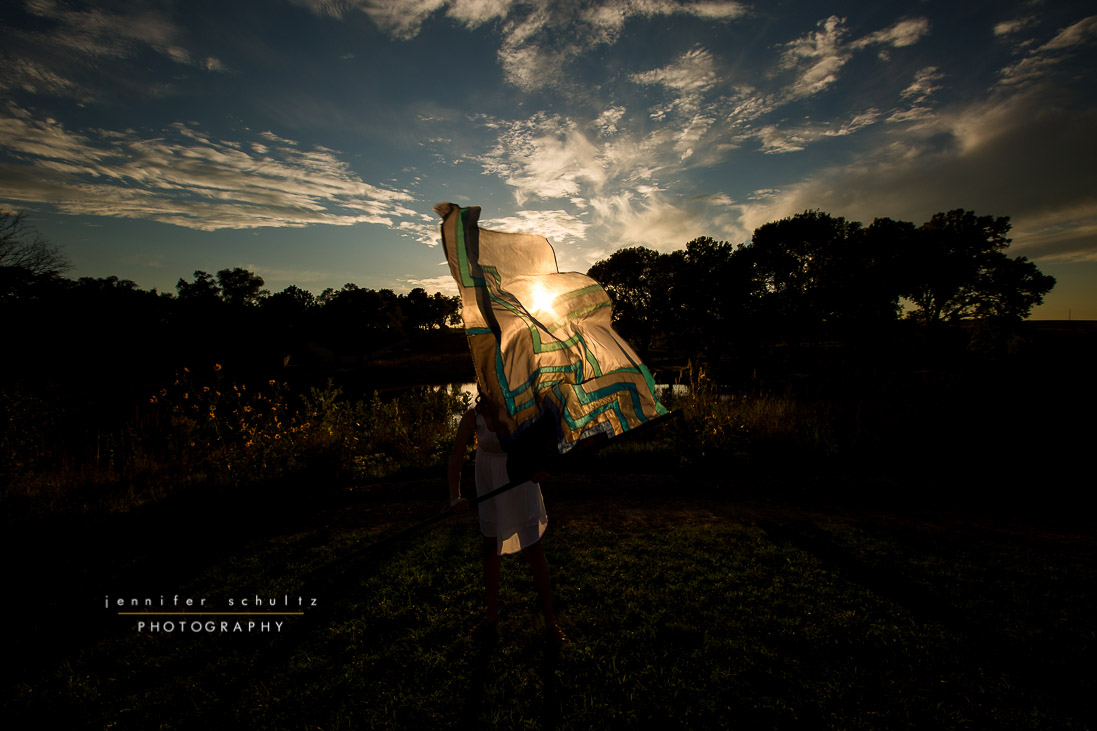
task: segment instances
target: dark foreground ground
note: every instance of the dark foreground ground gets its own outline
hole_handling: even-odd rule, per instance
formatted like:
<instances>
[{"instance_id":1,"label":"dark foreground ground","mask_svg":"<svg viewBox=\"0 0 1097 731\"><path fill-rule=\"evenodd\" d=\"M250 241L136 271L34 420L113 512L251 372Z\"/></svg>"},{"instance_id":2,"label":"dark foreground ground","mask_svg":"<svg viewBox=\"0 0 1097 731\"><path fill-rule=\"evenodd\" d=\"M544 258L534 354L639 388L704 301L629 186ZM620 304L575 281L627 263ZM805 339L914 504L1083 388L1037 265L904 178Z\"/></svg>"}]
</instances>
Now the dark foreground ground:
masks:
<instances>
[{"instance_id":1,"label":"dark foreground ground","mask_svg":"<svg viewBox=\"0 0 1097 731\"><path fill-rule=\"evenodd\" d=\"M543 641L531 580L520 556L504 560L502 626L496 639L479 645L466 636L481 609L477 528L473 515L457 517L370 553L358 549L442 509L445 490L433 476L335 490L297 485L246 492L191 492L127 514L74 516L10 526L3 540L9 581L3 714L6 728L230 728L313 729L474 727L493 728L624 728L650 722L668 728L1088 728L1094 726L1097 548L1089 516L1014 503L943 508L895 480L859 484L850 490L693 474L632 474L616 469L558 474L543 485L551 523L545 538L561 624L573 642L557 651ZM303 611L279 616L123 617L108 598L164 600L168 605L138 611L177 611L173 597L196 600L186 611L240 611L242 600L267 602L262 611ZM167 621L284 622L281 631L165 631Z\"/></svg>"}]
</instances>

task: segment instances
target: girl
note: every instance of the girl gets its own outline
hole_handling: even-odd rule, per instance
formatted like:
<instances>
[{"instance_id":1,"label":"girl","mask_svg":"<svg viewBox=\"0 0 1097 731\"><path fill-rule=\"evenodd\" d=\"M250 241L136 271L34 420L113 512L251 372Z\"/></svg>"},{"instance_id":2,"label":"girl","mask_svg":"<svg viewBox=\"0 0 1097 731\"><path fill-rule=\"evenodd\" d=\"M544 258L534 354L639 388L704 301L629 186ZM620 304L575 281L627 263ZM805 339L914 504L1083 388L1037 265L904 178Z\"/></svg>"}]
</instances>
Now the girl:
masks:
<instances>
[{"instance_id":1,"label":"girl","mask_svg":"<svg viewBox=\"0 0 1097 731\"><path fill-rule=\"evenodd\" d=\"M548 523L539 484L528 481L478 505L483 544L484 577L487 607L485 617L470 631L474 638L480 638L495 630L498 619L498 598L501 555L522 551L530 563L533 578L542 606L548 640L558 645L568 641L556 622L552 602L548 563L540 540ZM507 483L509 479L506 468L507 455L501 447L486 399L482 393L477 396L476 405L464 415L459 425L449 463L448 478L451 510L462 513L469 508L467 500L461 497L460 485L461 469L469 440L476 434L475 478L477 495L483 495Z\"/></svg>"}]
</instances>

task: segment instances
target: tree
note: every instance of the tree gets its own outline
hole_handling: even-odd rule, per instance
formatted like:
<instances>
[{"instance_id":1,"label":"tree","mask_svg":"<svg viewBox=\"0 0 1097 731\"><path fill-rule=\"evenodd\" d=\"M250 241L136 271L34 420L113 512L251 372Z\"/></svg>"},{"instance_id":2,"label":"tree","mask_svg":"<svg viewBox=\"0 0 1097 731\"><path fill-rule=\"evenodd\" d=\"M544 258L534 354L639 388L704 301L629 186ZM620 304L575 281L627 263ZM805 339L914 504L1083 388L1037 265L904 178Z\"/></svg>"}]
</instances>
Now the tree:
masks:
<instances>
[{"instance_id":1,"label":"tree","mask_svg":"<svg viewBox=\"0 0 1097 731\"><path fill-rule=\"evenodd\" d=\"M974 212L958 209L943 213L938 213L921 226L915 247L907 261L910 279L904 295L916 305L910 316L931 325L941 322L982 317L1022 320L1055 284L1054 278L1043 274L1023 256L1012 260L1004 251L1012 241L1007 236L1011 227L1008 217L976 216Z\"/></svg>"},{"instance_id":2,"label":"tree","mask_svg":"<svg viewBox=\"0 0 1097 731\"><path fill-rule=\"evenodd\" d=\"M210 274L201 270L194 270L194 282L189 283L183 278L179 278L176 287L180 301L205 302L219 301L221 290Z\"/></svg>"},{"instance_id":3,"label":"tree","mask_svg":"<svg viewBox=\"0 0 1097 731\"><path fill-rule=\"evenodd\" d=\"M25 214L0 211L0 301L41 297L45 291L64 285L60 275L70 267L68 260L57 247L50 244L27 222Z\"/></svg>"},{"instance_id":4,"label":"tree","mask_svg":"<svg viewBox=\"0 0 1097 731\"><path fill-rule=\"evenodd\" d=\"M326 291L321 297L322 306L319 315L328 344L345 352L362 352L372 350L403 337L404 316L399 307L398 298L391 289L374 290L347 283L338 291L326 296Z\"/></svg>"},{"instance_id":5,"label":"tree","mask_svg":"<svg viewBox=\"0 0 1097 731\"><path fill-rule=\"evenodd\" d=\"M672 288L675 297L683 302L683 314L693 326L700 329L702 338L728 334L729 329L741 321L749 308L748 301L752 292L752 275L749 263L740 250L726 241L718 241L710 237L699 237L686 244L683 260L678 268L668 267L679 279Z\"/></svg>"},{"instance_id":6,"label":"tree","mask_svg":"<svg viewBox=\"0 0 1097 731\"><path fill-rule=\"evenodd\" d=\"M861 240L863 251L860 257L863 276L858 278L859 300L859 311L854 318L863 324L874 324L896 320L900 312L900 300L909 280L908 258L916 243L918 232L913 223L884 217L875 219L865 230Z\"/></svg>"},{"instance_id":7,"label":"tree","mask_svg":"<svg viewBox=\"0 0 1097 731\"><path fill-rule=\"evenodd\" d=\"M262 289L265 283L263 278L246 269L238 267L231 269L222 269L217 272L217 279L223 300L230 305L239 307L253 305L257 303L260 298L269 295L269 291Z\"/></svg>"},{"instance_id":8,"label":"tree","mask_svg":"<svg viewBox=\"0 0 1097 731\"><path fill-rule=\"evenodd\" d=\"M899 296L898 285L888 282L890 253L879 245L889 226L881 221L870 234L859 222L844 220L816 209L763 225L755 230L751 243L745 247L744 256L750 260L755 280L755 293L763 314L775 324L786 329L801 330L823 325L856 323L869 318L894 317Z\"/></svg>"},{"instance_id":9,"label":"tree","mask_svg":"<svg viewBox=\"0 0 1097 731\"><path fill-rule=\"evenodd\" d=\"M418 287L413 289L405 296L401 296L399 306L407 321L407 325L418 329L431 330L444 328L447 322L451 322L458 316L460 305L460 297L448 297L436 291L433 295L428 295L424 288Z\"/></svg>"},{"instance_id":10,"label":"tree","mask_svg":"<svg viewBox=\"0 0 1097 731\"><path fill-rule=\"evenodd\" d=\"M658 276L657 264L660 257L659 252L643 247L631 247L616 251L609 257L596 263L586 273L601 284L613 302L613 320L620 333L628 340L633 340L641 351L647 351L651 344L657 318L653 308L653 302L656 296L653 285Z\"/></svg>"},{"instance_id":11,"label":"tree","mask_svg":"<svg viewBox=\"0 0 1097 731\"><path fill-rule=\"evenodd\" d=\"M975 314L980 317L1016 322L1025 319L1030 313L1033 306L1042 304L1044 295L1051 291L1056 282L1054 277L1044 274L1024 256L1013 258L1001 254L981 271L980 294L975 304Z\"/></svg>"},{"instance_id":12,"label":"tree","mask_svg":"<svg viewBox=\"0 0 1097 731\"><path fill-rule=\"evenodd\" d=\"M432 329L438 321L434 311L434 303L423 287L415 287L405 296L400 296L400 308L410 327L417 329Z\"/></svg>"},{"instance_id":13,"label":"tree","mask_svg":"<svg viewBox=\"0 0 1097 731\"><path fill-rule=\"evenodd\" d=\"M301 289L295 285L289 285L285 289L262 300L262 309L277 313L284 317L294 317L302 315L317 306L317 299L310 291Z\"/></svg>"},{"instance_id":14,"label":"tree","mask_svg":"<svg viewBox=\"0 0 1097 731\"><path fill-rule=\"evenodd\" d=\"M58 247L51 244L37 232L35 228L27 222L25 213L12 213L0 210L0 269L19 269L33 277L57 277L72 266Z\"/></svg>"},{"instance_id":15,"label":"tree","mask_svg":"<svg viewBox=\"0 0 1097 731\"><path fill-rule=\"evenodd\" d=\"M440 328L446 325L455 326L461 325L462 321L461 309L462 303L460 296L447 296L437 291L433 296L437 315L440 319L439 326Z\"/></svg>"}]
</instances>

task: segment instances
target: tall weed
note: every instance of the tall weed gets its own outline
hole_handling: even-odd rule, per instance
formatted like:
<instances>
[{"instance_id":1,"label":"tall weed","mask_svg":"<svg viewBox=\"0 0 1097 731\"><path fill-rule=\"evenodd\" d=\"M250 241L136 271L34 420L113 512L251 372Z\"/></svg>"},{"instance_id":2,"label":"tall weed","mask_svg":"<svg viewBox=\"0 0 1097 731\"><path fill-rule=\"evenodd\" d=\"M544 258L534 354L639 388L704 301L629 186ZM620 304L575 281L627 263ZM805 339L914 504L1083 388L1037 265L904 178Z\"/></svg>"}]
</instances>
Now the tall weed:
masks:
<instances>
[{"instance_id":1,"label":"tall weed","mask_svg":"<svg viewBox=\"0 0 1097 731\"><path fill-rule=\"evenodd\" d=\"M453 435L456 415L468 408L467 398L456 388L416 388L386 397L375 392L366 399L351 400L331 381L301 393L280 379L243 383L227 378L220 364L198 375L185 368L173 382L148 397L128 421L107 429L98 424L69 423L64 431L58 424L96 418L59 400L8 389L0 395L5 415L0 427L0 494L9 508L18 502L34 512L96 508L126 510L197 483L242 486L288 477L321 478L326 484L383 477L408 468L442 469Z\"/></svg>"},{"instance_id":2,"label":"tall weed","mask_svg":"<svg viewBox=\"0 0 1097 731\"><path fill-rule=\"evenodd\" d=\"M838 430L840 407L834 403L799 399L792 396L761 392L751 393L724 391L710 379L703 368L694 369L691 365L685 373L688 380L678 394L668 393L666 400L668 407L679 411L681 417L675 440L675 452L681 462L688 464L732 460L740 462L773 463L833 456L856 436L852 434L840 434Z\"/></svg>"}]
</instances>

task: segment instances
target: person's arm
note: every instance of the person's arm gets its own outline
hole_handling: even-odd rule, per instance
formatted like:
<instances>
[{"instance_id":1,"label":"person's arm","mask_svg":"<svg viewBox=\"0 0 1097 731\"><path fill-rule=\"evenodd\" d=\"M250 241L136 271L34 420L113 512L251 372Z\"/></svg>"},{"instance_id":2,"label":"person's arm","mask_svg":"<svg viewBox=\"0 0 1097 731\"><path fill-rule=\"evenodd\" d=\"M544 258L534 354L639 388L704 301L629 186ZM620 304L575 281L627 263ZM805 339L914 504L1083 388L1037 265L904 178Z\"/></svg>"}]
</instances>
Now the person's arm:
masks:
<instances>
[{"instance_id":1,"label":"person's arm","mask_svg":"<svg viewBox=\"0 0 1097 731\"><path fill-rule=\"evenodd\" d=\"M475 409L470 409L464 415L459 423L449 461L447 476L451 509L457 512L463 512L468 509L468 501L461 497L460 491L461 473L467 446L475 431L476 421L476 414Z\"/></svg>"}]
</instances>

